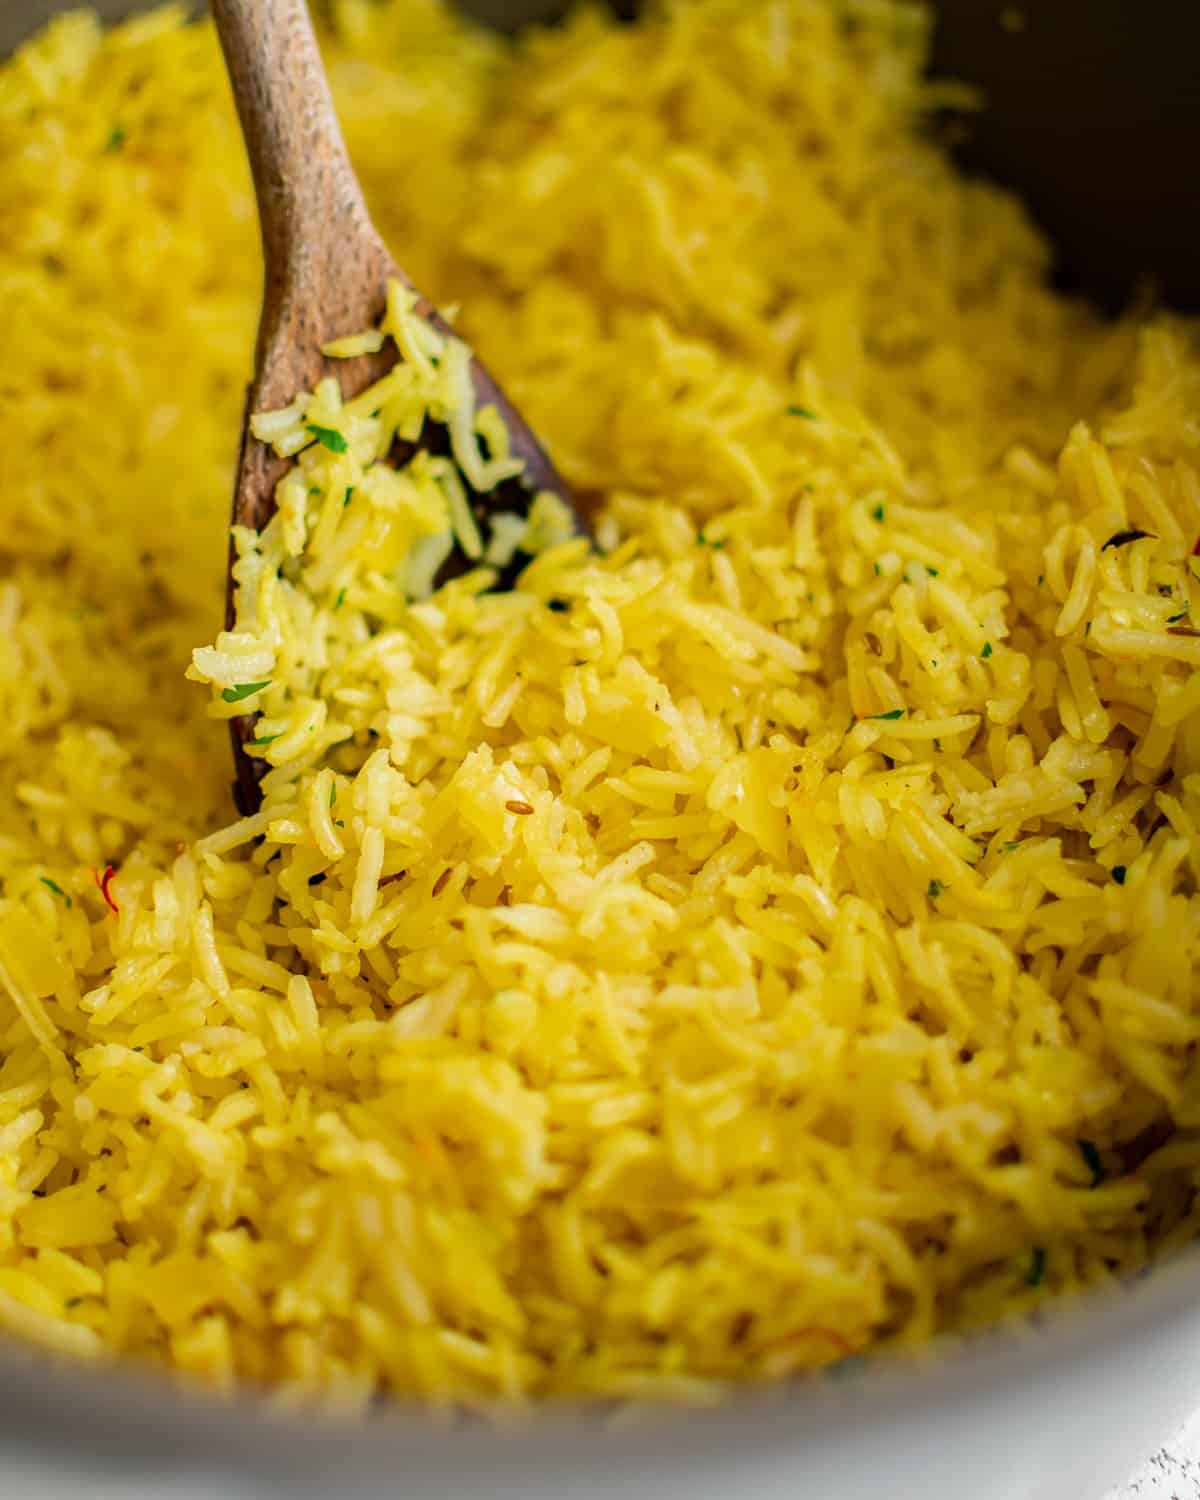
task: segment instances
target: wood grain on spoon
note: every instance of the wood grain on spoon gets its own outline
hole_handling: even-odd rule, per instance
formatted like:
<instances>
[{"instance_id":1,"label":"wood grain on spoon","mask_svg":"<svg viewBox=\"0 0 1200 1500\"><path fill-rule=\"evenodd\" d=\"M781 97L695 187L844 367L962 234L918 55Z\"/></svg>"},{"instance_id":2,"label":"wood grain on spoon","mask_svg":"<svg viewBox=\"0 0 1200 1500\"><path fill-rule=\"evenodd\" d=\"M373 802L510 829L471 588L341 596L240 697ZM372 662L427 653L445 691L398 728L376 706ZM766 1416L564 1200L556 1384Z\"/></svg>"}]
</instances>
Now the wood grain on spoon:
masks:
<instances>
[{"instance_id":1,"label":"wood grain on spoon","mask_svg":"<svg viewBox=\"0 0 1200 1500\"><path fill-rule=\"evenodd\" d=\"M341 134L305 0L212 0L212 8L233 89L257 194L264 260L264 290L253 379L247 396L233 506L233 523L260 530L273 513L275 486L289 465L251 434L248 423L252 413L284 407L332 373L348 400L384 375L397 358L393 346L352 360L326 360L320 349L332 339L374 327L384 314L388 280L410 281L390 255L372 223ZM524 461L523 487L529 494L550 489L570 505L569 494L528 426L477 359L471 368L478 406L495 405L507 426L511 452ZM257 810L266 763L245 753L245 742L254 737L254 714L231 720L236 773L235 795L243 814ZM416 311L445 334L451 331L423 296ZM233 625L233 574L227 586L226 627ZM486 495L475 502L486 511Z\"/></svg>"}]
</instances>

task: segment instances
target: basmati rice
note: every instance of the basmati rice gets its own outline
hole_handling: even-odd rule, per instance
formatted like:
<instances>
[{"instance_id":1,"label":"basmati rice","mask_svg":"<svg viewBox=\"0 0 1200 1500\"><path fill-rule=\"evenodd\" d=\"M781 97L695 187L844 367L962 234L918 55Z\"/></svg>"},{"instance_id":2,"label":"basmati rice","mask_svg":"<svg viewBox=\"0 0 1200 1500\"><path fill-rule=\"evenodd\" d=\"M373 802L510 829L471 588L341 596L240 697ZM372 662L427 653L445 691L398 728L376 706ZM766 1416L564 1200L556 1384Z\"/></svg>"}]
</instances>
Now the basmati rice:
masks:
<instances>
[{"instance_id":1,"label":"basmati rice","mask_svg":"<svg viewBox=\"0 0 1200 1500\"><path fill-rule=\"evenodd\" d=\"M429 338L397 289L383 330L344 329L335 356L396 339L403 358L382 389L343 405L335 381L256 423L295 462L265 533L238 537L236 626L208 646L221 606L225 506L259 288L254 209L212 31L167 8L104 33L86 12L60 18L0 72L0 295L22 340L5 368L0 749L10 790L0 815L0 1327L74 1357L147 1356L227 1390L239 1379L363 1403L380 1390L456 1402L566 1394L694 1399L1023 1312L1045 1297L1116 1278L1196 1234L1200 1115L1200 684L1200 353L1195 326L1163 315L1108 324L1047 288L1047 250L1010 197L960 177L921 129L927 111L960 95L923 79L928 13L890 0L672 0L625 28L592 11L510 47L427 0L336 0L328 44L333 87L376 214L416 281L445 303L543 435L575 492L597 499L599 552L565 539L551 504L478 537L447 460L380 461L431 407L449 419L458 464L483 485L510 471L493 416L465 402L461 347ZM223 719L253 711L266 772L262 813L235 819ZM434 589L453 531L475 566ZM520 546L535 555L511 593L487 591Z\"/></svg>"}]
</instances>

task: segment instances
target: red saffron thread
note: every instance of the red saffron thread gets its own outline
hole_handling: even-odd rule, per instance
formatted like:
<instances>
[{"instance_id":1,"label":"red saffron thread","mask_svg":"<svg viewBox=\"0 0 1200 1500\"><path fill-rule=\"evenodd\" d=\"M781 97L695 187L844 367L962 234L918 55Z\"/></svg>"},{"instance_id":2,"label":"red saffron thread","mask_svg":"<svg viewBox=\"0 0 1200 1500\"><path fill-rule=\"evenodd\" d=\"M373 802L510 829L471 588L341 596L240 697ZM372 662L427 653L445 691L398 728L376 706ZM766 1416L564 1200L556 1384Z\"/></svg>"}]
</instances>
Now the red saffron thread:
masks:
<instances>
[{"instance_id":1,"label":"red saffron thread","mask_svg":"<svg viewBox=\"0 0 1200 1500\"><path fill-rule=\"evenodd\" d=\"M110 884L115 875L115 870L111 865L107 865L102 875L99 871L93 870L93 877L105 901L114 914L119 914L120 909L110 890Z\"/></svg>"}]
</instances>

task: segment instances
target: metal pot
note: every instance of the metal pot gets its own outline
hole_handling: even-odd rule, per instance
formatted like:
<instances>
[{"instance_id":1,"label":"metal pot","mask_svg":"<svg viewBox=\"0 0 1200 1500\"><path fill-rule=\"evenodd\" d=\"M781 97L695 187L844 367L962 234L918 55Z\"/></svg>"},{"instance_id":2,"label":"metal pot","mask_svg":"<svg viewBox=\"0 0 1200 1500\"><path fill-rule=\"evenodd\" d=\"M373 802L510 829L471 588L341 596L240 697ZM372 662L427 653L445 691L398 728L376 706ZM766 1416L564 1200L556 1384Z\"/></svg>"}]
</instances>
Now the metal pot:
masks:
<instances>
[{"instance_id":1,"label":"metal pot","mask_svg":"<svg viewBox=\"0 0 1200 1500\"><path fill-rule=\"evenodd\" d=\"M77 1493L184 1500L277 1496L424 1497L482 1494L493 1500L613 1500L632 1495L674 1500L726 1500L731 1495L852 1500L1088 1500L1121 1478L1200 1403L1200 1248L1123 1288L1052 1309L1037 1327L993 1332L967 1347L933 1347L911 1363L886 1362L853 1380L749 1391L715 1413L647 1411L638 1423L616 1427L596 1413L543 1412L519 1430L446 1429L414 1406L398 1406L364 1424L269 1414L251 1396L231 1405L132 1367L64 1367L11 1343L0 1347L0 1493L42 1500ZM1139 274L1148 271L1173 304L1200 307L1200 196L1193 173L1200 151L1200 7L1162 4L1155 25L1132 0L1063 0L1030 8L1025 29L1012 34L998 24L1003 0L941 0L935 66L984 87L991 106L963 151L966 162L1018 187L1059 245L1062 280L1111 303L1125 297ZM0 0L0 55L72 0ZM564 7L555 0L475 0L465 7L494 25L550 18ZM139 6L98 0L106 19Z\"/></svg>"}]
</instances>

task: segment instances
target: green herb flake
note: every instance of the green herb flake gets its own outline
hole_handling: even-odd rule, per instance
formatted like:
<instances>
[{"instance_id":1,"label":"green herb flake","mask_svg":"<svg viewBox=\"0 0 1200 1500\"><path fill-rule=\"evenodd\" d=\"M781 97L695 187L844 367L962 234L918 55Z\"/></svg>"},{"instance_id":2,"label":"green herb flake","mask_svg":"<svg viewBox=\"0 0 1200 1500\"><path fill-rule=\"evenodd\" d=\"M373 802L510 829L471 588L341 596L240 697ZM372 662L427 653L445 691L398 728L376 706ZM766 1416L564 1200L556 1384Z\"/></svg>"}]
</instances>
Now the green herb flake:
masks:
<instances>
[{"instance_id":1,"label":"green herb flake","mask_svg":"<svg viewBox=\"0 0 1200 1500\"><path fill-rule=\"evenodd\" d=\"M335 612L340 609L345 599L348 590L344 587L339 590L333 606Z\"/></svg>"},{"instance_id":2,"label":"green herb flake","mask_svg":"<svg viewBox=\"0 0 1200 1500\"><path fill-rule=\"evenodd\" d=\"M881 503L875 506L871 512L872 519L880 523L884 521L886 514L886 510L884 505Z\"/></svg>"},{"instance_id":3,"label":"green herb flake","mask_svg":"<svg viewBox=\"0 0 1200 1500\"><path fill-rule=\"evenodd\" d=\"M1189 611L1185 610L1167 619L1167 624L1175 624L1186 619Z\"/></svg>"},{"instance_id":4,"label":"green herb flake","mask_svg":"<svg viewBox=\"0 0 1200 1500\"><path fill-rule=\"evenodd\" d=\"M260 748L268 745L282 737L283 731L275 734L255 737L245 742L248 747Z\"/></svg>"},{"instance_id":5,"label":"green herb flake","mask_svg":"<svg viewBox=\"0 0 1200 1500\"><path fill-rule=\"evenodd\" d=\"M39 877L41 883L63 900L69 910L73 903L70 895L63 891L61 887L53 880L48 877Z\"/></svg>"},{"instance_id":6,"label":"green herb flake","mask_svg":"<svg viewBox=\"0 0 1200 1500\"><path fill-rule=\"evenodd\" d=\"M1002 844L1002 851L1007 853L1017 850L1020 846L1019 841L1010 841Z\"/></svg>"},{"instance_id":7,"label":"green herb flake","mask_svg":"<svg viewBox=\"0 0 1200 1500\"><path fill-rule=\"evenodd\" d=\"M794 416L801 417L808 420L817 420L817 414L807 407L800 405L789 405L786 409L788 414Z\"/></svg>"},{"instance_id":8,"label":"green herb flake","mask_svg":"<svg viewBox=\"0 0 1200 1500\"><path fill-rule=\"evenodd\" d=\"M1102 551L1112 548L1120 548L1133 543L1142 539L1156 539L1152 534L1139 528L1130 528L1113 534L1102 546Z\"/></svg>"},{"instance_id":9,"label":"green herb flake","mask_svg":"<svg viewBox=\"0 0 1200 1500\"><path fill-rule=\"evenodd\" d=\"M1037 583L1038 587L1040 587L1044 584L1045 578L1044 573L1038 576Z\"/></svg>"},{"instance_id":10,"label":"green herb flake","mask_svg":"<svg viewBox=\"0 0 1200 1500\"><path fill-rule=\"evenodd\" d=\"M1092 1173L1090 1187L1095 1188L1106 1179L1107 1173L1096 1145L1092 1140L1080 1139L1077 1144L1085 1162Z\"/></svg>"},{"instance_id":11,"label":"green herb flake","mask_svg":"<svg viewBox=\"0 0 1200 1500\"><path fill-rule=\"evenodd\" d=\"M880 565L877 560L874 564L874 572L877 577L881 575L881 569Z\"/></svg>"},{"instance_id":12,"label":"green herb flake","mask_svg":"<svg viewBox=\"0 0 1200 1500\"><path fill-rule=\"evenodd\" d=\"M1117 865L1112 868L1111 873L1112 879L1119 885L1123 886L1126 880L1127 868L1122 865Z\"/></svg>"},{"instance_id":13,"label":"green herb flake","mask_svg":"<svg viewBox=\"0 0 1200 1500\"><path fill-rule=\"evenodd\" d=\"M345 826L344 820L334 820L335 826L339 828L344 828Z\"/></svg>"},{"instance_id":14,"label":"green herb flake","mask_svg":"<svg viewBox=\"0 0 1200 1500\"><path fill-rule=\"evenodd\" d=\"M1035 1246L1032 1251L1029 1264L1025 1276L1026 1283L1031 1287L1038 1287L1043 1281L1046 1265L1046 1249L1041 1246Z\"/></svg>"},{"instance_id":15,"label":"green herb flake","mask_svg":"<svg viewBox=\"0 0 1200 1500\"><path fill-rule=\"evenodd\" d=\"M330 451L338 454L346 452L348 445L346 438L337 430L315 424L309 423L306 428L310 435Z\"/></svg>"},{"instance_id":16,"label":"green herb flake","mask_svg":"<svg viewBox=\"0 0 1200 1500\"><path fill-rule=\"evenodd\" d=\"M993 653L993 645L989 642L985 642L981 652L982 659L989 659Z\"/></svg>"},{"instance_id":17,"label":"green herb flake","mask_svg":"<svg viewBox=\"0 0 1200 1500\"><path fill-rule=\"evenodd\" d=\"M720 550L724 548L725 544L724 539L712 539L708 538L703 530L697 532L696 539L697 545L710 547L715 550Z\"/></svg>"},{"instance_id":18,"label":"green herb flake","mask_svg":"<svg viewBox=\"0 0 1200 1500\"><path fill-rule=\"evenodd\" d=\"M258 682L246 683L228 687L221 694L222 701L229 703L238 703L259 692L270 685L270 679Z\"/></svg>"},{"instance_id":19,"label":"green herb flake","mask_svg":"<svg viewBox=\"0 0 1200 1500\"><path fill-rule=\"evenodd\" d=\"M120 151L127 139L127 133L124 127L118 123L113 125L106 140L104 148L105 152L111 154Z\"/></svg>"},{"instance_id":20,"label":"green herb flake","mask_svg":"<svg viewBox=\"0 0 1200 1500\"><path fill-rule=\"evenodd\" d=\"M328 805L331 810L335 803L337 790L336 783L331 783L329 792Z\"/></svg>"},{"instance_id":21,"label":"green herb flake","mask_svg":"<svg viewBox=\"0 0 1200 1500\"><path fill-rule=\"evenodd\" d=\"M906 711L902 708L898 708L892 710L877 714L865 716L868 720L885 721L896 721L903 717Z\"/></svg>"},{"instance_id":22,"label":"green herb flake","mask_svg":"<svg viewBox=\"0 0 1200 1500\"><path fill-rule=\"evenodd\" d=\"M307 883L309 887L315 887L324 883L327 878L327 873L323 872L309 877Z\"/></svg>"},{"instance_id":23,"label":"green herb flake","mask_svg":"<svg viewBox=\"0 0 1200 1500\"><path fill-rule=\"evenodd\" d=\"M939 570L936 568L925 564L927 573L931 576L935 578L939 576Z\"/></svg>"},{"instance_id":24,"label":"green herb flake","mask_svg":"<svg viewBox=\"0 0 1200 1500\"><path fill-rule=\"evenodd\" d=\"M349 504L354 492L354 486L347 486L344 493L343 504L343 508L346 508ZM343 439L343 450L345 445Z\"/></svg>"},{"instance_id":25,"label":"green herb flake","mask_svg":"<svg viewBox=\"0 0 1200 1500\"><path fill-rule=\"evenodd\" d=\"M928 898L931 902L936 903L945 890L944 883L934 879L929 882L927 893Z\"/></svg>"}]
</instances>

